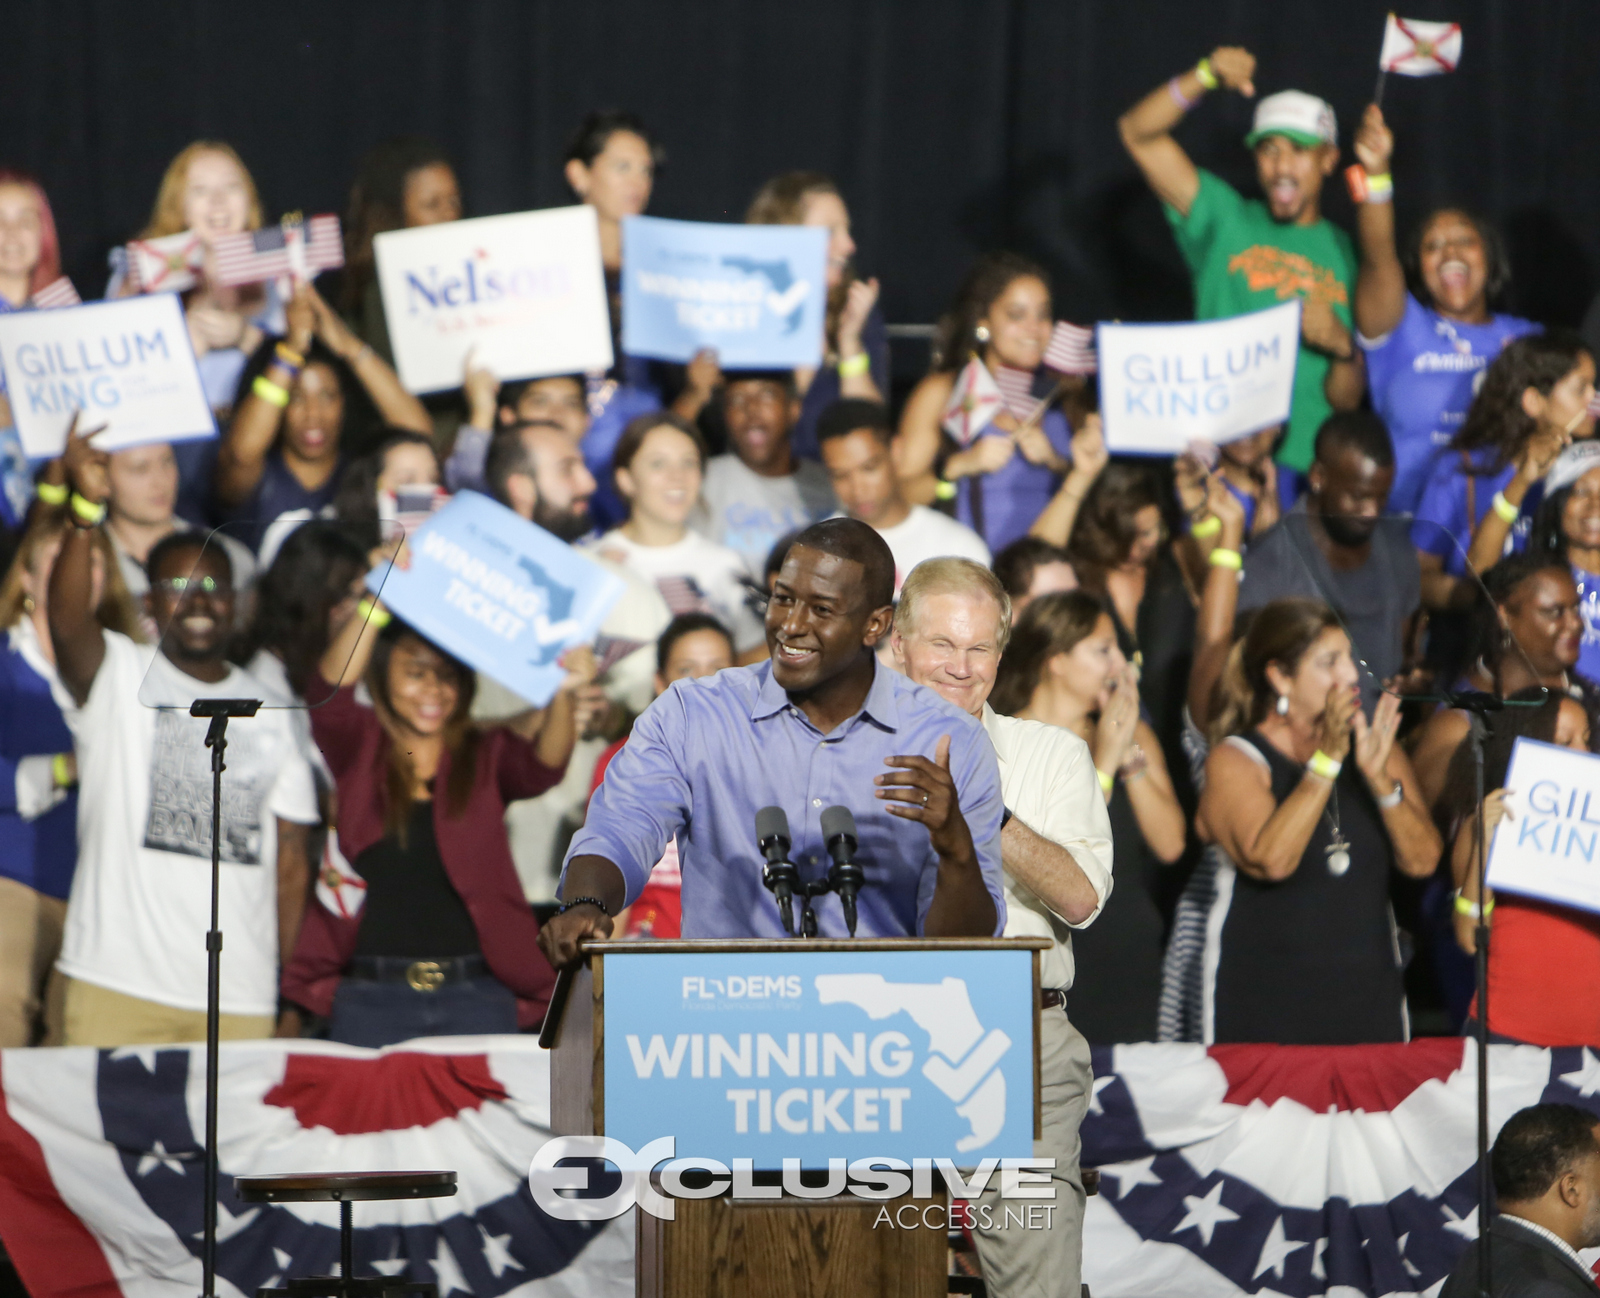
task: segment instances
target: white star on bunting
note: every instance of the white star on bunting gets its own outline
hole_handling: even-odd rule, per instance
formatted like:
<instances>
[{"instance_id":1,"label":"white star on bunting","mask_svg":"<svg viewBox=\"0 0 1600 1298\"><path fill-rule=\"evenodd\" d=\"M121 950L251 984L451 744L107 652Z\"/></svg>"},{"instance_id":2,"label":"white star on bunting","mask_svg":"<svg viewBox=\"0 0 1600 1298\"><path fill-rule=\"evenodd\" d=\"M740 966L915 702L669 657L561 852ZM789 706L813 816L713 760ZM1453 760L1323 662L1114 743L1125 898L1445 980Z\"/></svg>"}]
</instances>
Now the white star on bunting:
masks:
<instances>
[{"instance_id":1,"label":"white star on bunting","mask_svg":"<svg viewBox=\"0 0 1600 1298\"><path fill-rule=\"evenodd\" d=\"M1282 1215L1276 1219L1263 1245L1252 1279L1258 1278L1270 1269L1279 1281L1284 1277L1285 1260L1296 1251L1307 1246L1306 1242L1290 1240L1286 1237Z\"/></svg>"},{"instance_id":2,"label":"white star on bunting","mask_svg":"<svg viewBox=\"0 0 1600 1298\"><path fill-rule=\"evenodd\" d=\"M512 1234L492 1235L480 1224L478 1228L482 1239L482 1247L485 1259L495 1278L499 1279L507 1269L525 1270L523 1266L513 1258L508 1246Z\"/></svg>"},{"instance_id":3,"label":"white star on bunting","mask_svg":"<svg viewBox=\"0 0 1600 1298\"><path fill-rule=\"evenodd\" d=\"M1600 1092L1600 1061L1589 1048L1585 1047L1582 1053L1583 1066L1580 1070L1560 1075L1558 1080L1577 1091L1580 1096L1587 1097Z\"/></svg>"},{"instance_id":4,"label":"white star on bunting","mask_svg":"<svg viewBox=\"0 0 1600 1298\"><path fill-rule=\"evenodd\" d=\"M1159 1186L1162 1182L1160 1177L1151 1171L1156 1157L1152 1155L1144 1159L1118 1165L1104 1166L1099 1169L1103 1178L1109 1176L1115 1179L1117 1184L1116 1197L1121 1200L1133 1189L1143 1185Z\"/></svg>"},{"instance_id":5,"label":"white star on bunting","mask_svg":"<svg viewBox=\"0 0 1600 1298\"><path fill-rule=\"evenodd\" d=\"M118 1061L131 1057L139 1059L149 1073L155 1074L156 1068L156 1060L157 1046L128 1046L118 1048L112 1051L110 1055L111 1060Z\"/></svg>"},{"instance_id":6,"label":"white star on bunting","mask_svg":"<svg viewBox=\"0 0 1600 1298\"><path fill-rule=\"evenodd\" d=\"M1403 1265L1408 1274L1414 1278L1420 1278L1422 1273L1419 1269L1409 1262L1405 1255L1410 1233L1409 1231L1400 1235L1397 1240L1397 1248Z\"/></svg>"},{"instance_id":7,"label":"white star on bunting","mask_svg":"<svg viewBox=\"0 0 1600 1298\"><path fill-rule=\"evenodd\" d=\"M1103 1109L1099 1097L1102 1090L1116 1080L1116 1074L1108 1074L1093 1080L1091 1095L1088 1107L1088 1112L1094 1114L1103 1114Z\"/></svg>"},{"instance_id":8,"label":"white star on bunting","mask_svg":"<svg viewBox=\"0 0 1600 1298\"><path fill-rule=\"evenodd\" d=\"M1209 1247L1215 1228L1220 1224L1238 1220L1239 1214L1221 1204L1221 1198L1225 1183L1219 1180L1205 1197L1184 1195L1184 1204L1188 1212L1173 1231L1174 1235L1192 1227L1199 1229L1204 1245Z\"/></svg>"},{"instance_id":9,"label":"white star on bunting","mask_svg":"<svg viewBox=\"0 0 1600 1298\"><path fill-rule=\"evenodd\" d=\"M409 1259L399 1255L400 1242L397 1238L394 1247L394 1256L385 1260L375 1260L370 1263L376 1271L387 1277L394 1277L405 1271L409 1263Z\"/></svg>"},{"instance_id":10,"label":"white star on bunting","mask_svg":"<svg viewBox=\"0 0 1600 1298\"><path fill-rule=\"evenodd\" d=\"M1478 1238L1478 1209L1475 1204L1466 1217L1460 1217L1447 1205L1440 1204L1445 1220L1445 1228L1470 1241Z\"/></svg>"},{"instance_id":11,"label":"white star on bunting","mask_svg":"<svg viewBox=\"0 0 1600 1298\"><path fill-rule=\"evenodd\" d=\"M158 1166L162 1166L181 1175L185 1175L185 1169L179 1156L168 1152L160 1140L155 1140L151 1150L142 1155L136 1167L136 1176L145 1177Z\"/></svg>"},{"instance_id":12,"label":"white star on bunting","mask_svg":"<svg viewBox=\"0 0 1600 1298\"><path fill-rule=\"evenodd\" d=\"M1327 1279L1322 1259L1330 1239L1326 1237L1320 1237L1315 1242L1311 1273L1313 1277L1319 1280Z\"/></svg>"},{"instance_id":13,"label":"white star on bunting","mask_svg":"<svg viewBox=\"0 0 1600 1298\"><path fill-rule=\"evenodd\" d=\"M436 1252L432 1260L432 1267L440 1298L447 1298L452 1291L459 1290L469 1294L472 1292L444 1236L441 1232L438 1239Z\"/></svg>"}]
</instances>

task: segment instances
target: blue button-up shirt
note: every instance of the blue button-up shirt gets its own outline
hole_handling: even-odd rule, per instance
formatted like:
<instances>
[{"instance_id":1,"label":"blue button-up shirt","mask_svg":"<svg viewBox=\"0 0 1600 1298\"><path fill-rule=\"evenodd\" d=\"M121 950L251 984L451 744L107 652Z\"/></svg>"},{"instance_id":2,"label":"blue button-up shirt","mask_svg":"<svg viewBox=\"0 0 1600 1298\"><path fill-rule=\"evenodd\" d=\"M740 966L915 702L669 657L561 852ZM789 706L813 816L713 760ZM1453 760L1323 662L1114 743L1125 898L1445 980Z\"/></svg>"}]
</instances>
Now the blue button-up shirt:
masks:
<instances>
[{"instance_id":1,"label":"blue button-up shirt","mask_svg":"<svg viewBox=\"0 0 1600 1298\"><path fill-rule=\"evenodd\" d=\"M824 877L831 861L819 827L822 810L837 803L855 816L866 883L858 897L858 937L893 937L920 934L935 888L939 860L924 825L888 814L872 783L891 755L921 755L933 760L940 736L951 736L950 770L996 913L995 935L1005 923L1000 846L1002 806L997 759L982 724L930 690L876 664L874 681L862 709L825 736L789 699L766 662L700 679L677 681L641 715L591 800L586 824L573 839L566 859L594 853L616 864L624 875L629 903L637 897L670 838L679 839L684 938L783 937L778 904L761 883L763 862L753 827L757 809L780 805L788 816L793 859L803 881ZM821 937L848 936L838 899L831 894L814 902Z\"/></svg>"}]
</instances>

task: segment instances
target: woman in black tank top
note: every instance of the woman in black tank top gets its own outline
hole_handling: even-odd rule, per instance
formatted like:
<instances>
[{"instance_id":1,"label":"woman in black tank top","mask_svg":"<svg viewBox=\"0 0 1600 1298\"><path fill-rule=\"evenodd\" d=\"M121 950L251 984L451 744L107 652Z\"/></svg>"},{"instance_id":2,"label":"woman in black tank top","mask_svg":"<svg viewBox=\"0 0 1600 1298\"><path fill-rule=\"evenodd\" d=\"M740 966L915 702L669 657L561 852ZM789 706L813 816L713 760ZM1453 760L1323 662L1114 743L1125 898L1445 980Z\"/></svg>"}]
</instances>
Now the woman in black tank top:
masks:
<instances>
[{"instance_id":1,"label":"woman in black tank top","mask_svg":"<svg viewBox=\"0 0 1600 1298\"><path fill-rule=\"evenodd\" d=\"M1216 721L1196 829L1226 852L1206 936L1205 1041L1340 1044L1405 1040L1408 1035L1397 941L1388 899L1391 868L1418 879L1434 871L1442 842L1424 807L1410 763L1395 741L1399 699L1383 695L1370 723L1359 709L1358 677L1347 636L1325 604L1299 599L1273 602L1259 610L1245 638L1233 646L1222 682L1224 701Z\"/></svg>"}]
</instances>

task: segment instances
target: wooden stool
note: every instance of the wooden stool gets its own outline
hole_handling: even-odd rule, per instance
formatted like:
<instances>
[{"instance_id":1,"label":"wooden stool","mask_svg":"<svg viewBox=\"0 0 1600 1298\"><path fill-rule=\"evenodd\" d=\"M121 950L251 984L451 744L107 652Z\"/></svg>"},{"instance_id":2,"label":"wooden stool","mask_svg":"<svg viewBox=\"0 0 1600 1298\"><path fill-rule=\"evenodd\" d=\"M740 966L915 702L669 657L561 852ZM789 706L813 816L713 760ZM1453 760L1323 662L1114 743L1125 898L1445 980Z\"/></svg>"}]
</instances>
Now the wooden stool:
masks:
<instances>
[{"instance_id":1,"label":"wooden stool","mask_svg":"<svg viewBox=\"0 0 1600 1298\"><path fill-rule=\"evenodd\" d=\"M423 1298L438 1298L437 1285L383 1276L353 1277L353 1202L359 1200L395 1200L453 1196L458 1191L455 1171L398 1171L324 1174L289 1174L237 1177L233 1184L243 1202L266 1203L334 1201L340 1203L340 1275L289 1278L284 1288L259 1287L256 1298L384 1298L389 1295L413 1294Z\"/></svg>"}]
</instances>

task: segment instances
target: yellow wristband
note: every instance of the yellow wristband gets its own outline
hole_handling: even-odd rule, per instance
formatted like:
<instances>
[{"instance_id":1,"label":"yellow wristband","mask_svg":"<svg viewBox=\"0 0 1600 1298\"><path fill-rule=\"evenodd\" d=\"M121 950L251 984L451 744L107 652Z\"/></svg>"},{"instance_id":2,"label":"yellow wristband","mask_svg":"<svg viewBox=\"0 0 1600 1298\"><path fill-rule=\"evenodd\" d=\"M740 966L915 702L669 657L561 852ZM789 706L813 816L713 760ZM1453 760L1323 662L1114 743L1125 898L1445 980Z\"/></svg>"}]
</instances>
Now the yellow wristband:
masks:
<instances>
[{"instance_id":1,"label":"yellow wristband","mask_svg":"<svg viewBox=\"0 0 1600 1298\"><path fill-rule=\"evenodd\" d=\"M49 506L60 506L67 503L71 490L65 485L46 482L39 482L36 486L36 494L43 503Z\"/></svg>"},{"instance_id":2,"label":"yellow wristband","mask_svg":"<svg viewBox=\"0 0 1600 1298\"><path fill-rule=\"evenodd\" d=\"M290 395L287 390L263 375L257 377L252 385L252 391L254 395L281 409L289 405Z\"/></svg>"},{"instance_id":3,"label":"yellow wristband","mask_svg":"<svg viewBox=\"0 0 1600 1298\"><path fill-rule=\"evenodd\" d=\"M1219 80L1213 68L1209 57L1204 57L1196 64L1193 70L1196 78L1207 91L1215 90L1219 84Z\"/></svg>"},{"instance_id":4,"label":"yellow wristband","mask_svg":"<svg viewBox=\"0 0 1600 1298\"><path fill-rule=\"evenodd\" d=\"M1217 534L1222 530L1222 520L1213 514L1199 522L1191 524L1190 535L1195 538L1202 539L1208 538Z\"/></svg>"},{"instance_id":5,"label":"yellow wristband","mask_svg":"<svg viewBox=\"0 0 1600 1298\"><path fill-rule=\"evenodd\" d=\"M1500 520L1508 524L1513 524L1518 518L1521 508L1509 501L1502 492L1497 491L1493 496L1491 504L1493 511Z\"/></svg>"},{"instance_id":6,"label":"yellow wristband","mask_svg":"<svg viewBox=\"0 0 1600 1298\"><path fill-rule=\"evenodd\" d=\"M74 491L70 496L70 507L77 520L88 527L96 526L104 520L107 510L105 503L91 502Z\"/></svg>"},{"instance_id":7,"label":"yellow wristband","mask_svg":"<svg viewBox=\"0 0 1600 1298\"><path fill-rule=\"evenodd\" d=\"M870 358L865 351L839 361L836 368L840 378L849 378L856 377L866 374L870 371Z\"/></svg>"},{"instance_id":8,"label":"yellow wristband","mask_svg":"<svg viewBox=\"0 0 1600 1298\"><path fill-rule=\"evenodd\" d=\"M1112 791L1115 782L1113 776L1102 770L1096 768L1096 774L1101 788L1103 792L1108 794Z\"/></svg>"},{"instance_id":9,"label":"yellow wristband","mask_svg":"<svg viewBox=\"0 0 1600 1298\"><path fill-rule=\"evenodd\" d=\"M1393 193L1393 182L1391 173L1382 173L1377 175L1366 175L1365 180L1365 201L1371 202L1375 201L1380 202L1389 201Z\"/></svg>"},{"instance_id":10,"label":"yellow wristband","mask_svg":"<svg viewBox=\"0 0 1600 1298\"><path fill-rule=\"evenodd\" d=\"M1318 749L1307 764L1307 770L1314 774L1331 782L1336 780L1342 769L1342 762L1337 761Z\"/></svg>"},{"instance_id":11,"label":"yellow wristband","mask_svg":"<svg viewBox=\"0 0 1600 1298\"><path fill-rule=\"evenodd\" d=\"M375 629L381 630L388 626L393 619L391 613L380 606L374 598L369 595L363 597L358 604L358 614Z\"/></svg>"},{"instance_id":12,"label":"yellow wristband","mask_svg":"<svg viewBox=\"0 0 1600 1298\"><path fill-rule=\"evenodd\" d=\"M935 493L936 499L943 501L954 500L958 494L958 488L955 483L945 480L941 480L936 483Z\"/></svg>"},{"instance_id":13,"label":"yellow wristband","mask_svg":"<svg viewBox=\"0 0 1600 1298\"><path fill-rule=\"evenodd\" d=\"M1488 900L1482 904L1480 914L1480 904L1474 902L1457 892L1454 902L1454 908L1456 913L1476 919L1480 918L1487 919L1493 912L1495 905L1494 900Z\"/></svg>"},{"instance_id":14,"label":"yellow wristband","mask_svg":"<svg viewBox=\"0 0 1600 1298\"><path fill-rule=\"evenodd\" d=\"M74 781L70 763L69 755L65 753L57 753L52 760L52 775L55 786L63 789L71 787Z\"/></svg>"},{"instance_id":15,"label":"yellow wristband","mask_svg":"<svg viewBox=\"0 0 1600 1298\"><path fill-rule=\"evenodd\" d=\"M1210 552L1208 561L1211 566L1225 568L1235 571L1242 571L1242 554L1237 550L1218 547Z\"/></svg>"}]
</instances>

